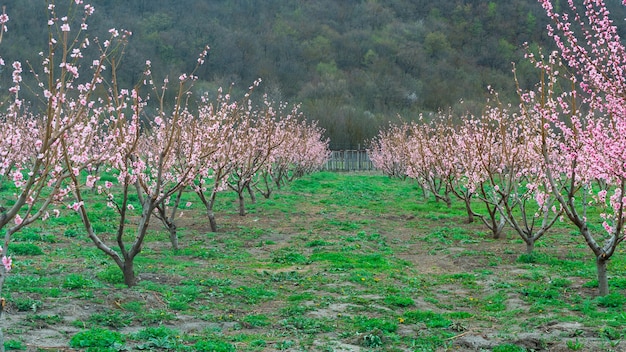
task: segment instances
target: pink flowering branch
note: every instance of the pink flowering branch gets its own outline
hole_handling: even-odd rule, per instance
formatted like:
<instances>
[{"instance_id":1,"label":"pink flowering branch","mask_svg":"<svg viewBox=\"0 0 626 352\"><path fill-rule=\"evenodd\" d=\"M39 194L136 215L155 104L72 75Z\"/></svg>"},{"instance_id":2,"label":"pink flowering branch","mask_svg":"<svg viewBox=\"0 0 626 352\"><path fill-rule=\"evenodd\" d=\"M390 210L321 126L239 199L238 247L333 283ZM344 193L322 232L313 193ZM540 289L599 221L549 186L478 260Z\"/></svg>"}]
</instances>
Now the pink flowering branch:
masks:
<instances>
[{"instance_id":1,"label":"pink flowering branch","mask_svg":"<svg viewBox=\"0 0 626 352\"><path fill-rule=\"evenodd\" d=\"M543 5L556 27L549 29L560 51L547 59L528 55L541 71L541 82L536 91L520 92L524 115L541 123L542 153L546 166L546 177L550 186L550 190L561 206L565 215L578 229L584 240L595 256L600 294L605 295L609 293L607 264L624 238L624 208L626 200L622 196L626 182L624 150L626 146L626 138L623 132L626 125L624 106L625 85L623 65L626 54L602 1L583 1L584 15L579 14L573 2L569 3L570 14L558 14L554 12L549 1L542 1ZM594 219L588 217L587 209L591 204L606 209L596 221L603 223L604 232L596 233L591 230ZM561 89L564 83L571 86L570 90L557 94L557 88ZM600 192L594 196L593 186L596 182L602 185ZM558 146L558 153L551 152L551 140ZM607 205L607 189L613 192ZM567 73L566 64L573 74ZM582 41L576 33L582 33Z\"/></svg>"}]
</instances>

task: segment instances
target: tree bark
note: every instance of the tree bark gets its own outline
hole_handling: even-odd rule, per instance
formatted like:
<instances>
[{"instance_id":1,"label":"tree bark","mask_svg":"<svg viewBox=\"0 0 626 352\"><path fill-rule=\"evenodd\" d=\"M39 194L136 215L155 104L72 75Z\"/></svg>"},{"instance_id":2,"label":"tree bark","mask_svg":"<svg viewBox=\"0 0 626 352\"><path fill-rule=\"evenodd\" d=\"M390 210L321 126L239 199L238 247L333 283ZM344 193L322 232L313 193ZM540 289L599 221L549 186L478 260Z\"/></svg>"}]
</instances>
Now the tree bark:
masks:
<instances>
[{"instance_id":1,"label":"tree bark","mask_svg":"<svg viewBox=\"0 0 626 352\"><path fill-rule=\"evenodd\" d=\"M217 193L218 192L214 189L211 194L211 196L208 201L209 202L204 202L206 208L207 214L208 220L209 218L210 227L212 232L217 232L217 224L214 210L213 210L216 199ZM204 197L201 198L204 200Z\"/></svg>"},{"instance_id":2,"label":"tree bark","mask_svg":"<svg viewBox=\"0 0 626 352\"><path fill-rule=\"evenodd\" d=\"M608 278L607 273L607 266L608 260L602 256L598 256L596 260L597 271L598 283L599 293L601 296L605 296L609 294Z\"/></svg>"},{"instance_id":3,"label":"tree bark","mask_svg":"<svg viewBox=\"0 0 626 352\"><path fill-rule=\"evenodd\" d=\"M502 217L498 223L496 220L495 215L491 217L492 221L492 231L493 239L500 239L502 236L503 230L505 223L505 221Z\"/></svg>"},{"instance_id":4,"label":"tree bark","mask_svg":"<svg viewBox=\"0 0 626 352\"><path fill-rule=\"evenodd\" d=\"M137 283L137 279L135 275L134 268L133 258L127 258L124 262L122 269L124 279L124 283L129 287L134 287Z\"/></svg>"},{"instance_id":5,"label":"tree bark","mask_svg":"<svg viewBox=\"0 0 626 352\"><path fill-rule=\"evenodd\" d=\"M524 239L526 244L526 254L530 254L529 255L533 253L535 244L535 240L531 237L532 238Z\"/></svg>"},{"instance_id":6,"label":"tree bark","mask_svg":"<svg viewBox=\"0 0 626 352\"><path fill-rule=\"evenodd\" d=\"M170 222L169 224L168 222L168 229L169 233L170 241L174 250L179 250L179 246L177 232L177 228L175 224Z\"/></svg>"},{"instance_id":7,"label":"tree bark","mask_svg":"<svg viewBox=\"0 0 626 352\"><path fill-rule=\"evenodd\" d=\"M239 214L240 216L244 216L246 215L245 206L245 201L243 193L243 189L242 191L238 192L239 206Z\"/></svg>"},{"instance_id":8,"label":"tree bark","mask_svg":"<svg viewBox=\"0 0 626 352\"><path fill-rule=\"evenodd\" d=\"M474 222L474 213L471 208L471 199L467 199L467 197L464 201L467 214L467 223L470 224Z\"/></svg>"},{"instance_id":9,"label":"tree bark","mask_svg":"<svg viewBox=\"0 0 626 352\"><path fill-rule=\"evenodd\" d=\"M250 184L248 183L246 187L248 191L251 200L251 204L256 204L256 195ZM268 196L265 198L269 198L269 192L270 194L269 187L268 188Z\"/></svg>"}]
</instances>

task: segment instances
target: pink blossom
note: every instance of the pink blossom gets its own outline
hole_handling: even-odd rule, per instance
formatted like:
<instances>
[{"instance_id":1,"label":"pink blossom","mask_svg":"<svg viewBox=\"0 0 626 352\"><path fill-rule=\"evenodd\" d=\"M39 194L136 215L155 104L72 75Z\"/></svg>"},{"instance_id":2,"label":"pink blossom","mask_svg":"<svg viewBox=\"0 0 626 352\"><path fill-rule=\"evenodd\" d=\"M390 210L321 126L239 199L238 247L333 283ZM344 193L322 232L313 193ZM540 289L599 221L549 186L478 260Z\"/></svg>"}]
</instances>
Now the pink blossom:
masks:
<instances>
[{"instance_id":1,"label":"pink blossom","mask_svg":"<svg viewBox=\"0 0 626 352\"><path fill-rule=\"evenodd\" d=\"M3 264L5 269L7 272L11 270L12 266L12 261L11 257L3 256L2 259L2 264Z\"/></svg>"},{"instance_id":2,"label":"pink blossom","mask_svg":"<svg viewBox=\"0 0 626 352\"><path fill-rule=\"evenodd\" d=\"M70 27L69 24L65 23L63 24L62 24L60 28L62 29L60 30L64 32L68 32L70 31Z\"/></svg>"},{"instance_id":3,"label":"pink blossom","mask_svg":"<svg viewBox=\"0 0 626 352\"><path fill-rule=\"evenodd\" d=\"M191 207L192 205L192 203L191 202L187 202L186 205L186 207Z\"/></svg>"},{"instance_id":4,"label":"pink blossom","mask_svg":"<svg viewBox=\"0 0 626 352\"><path fill-rule=\"evenodd\" d=\"M612 231L611 227L605 220L602 224L603 227L608 234L611 234L612 232Z\"/></svg>"},{"instance_id":5,"label":"pink blossom","mask_svg":"<svg viewBox=\"0 0 626 352\"><path fill-rule=\"evenodd\" d=\"M80 201L82 202L76 202L71 205L70 208L74 210L74 211L78 211L84 204L84 202Z\"/></svg>"},{"instance_id":6,"label":"pink blossom","mask_svg":"<svg viewBox=\"0 0 626 352\"><path fill-rule=\"evenodd\" d=\"M105 188L109 189L113 186L112 182L108 181L105 181Z\"/></svg>"},{"instance_id":7,"label":"pink blossom","mask_svg":"<svg viewBox=\"0 0 626 352\"><path fill-rule=\"evenodd\" d=\"M17 213L14 219L15 224L18 225L22 224L23 222L23 221L22 217L18 214Z\"/></svg>"},{"instance_id":8,"label":"pink blossom","mask_svg":"<svg viewBox=\"0 0 626 352\"><path fill-rule=\"evenodd\" d=\"M98 178L92 175L88 175L86 179L86 186L89 188L93 188Z\"/></svg>"}]
</instances>

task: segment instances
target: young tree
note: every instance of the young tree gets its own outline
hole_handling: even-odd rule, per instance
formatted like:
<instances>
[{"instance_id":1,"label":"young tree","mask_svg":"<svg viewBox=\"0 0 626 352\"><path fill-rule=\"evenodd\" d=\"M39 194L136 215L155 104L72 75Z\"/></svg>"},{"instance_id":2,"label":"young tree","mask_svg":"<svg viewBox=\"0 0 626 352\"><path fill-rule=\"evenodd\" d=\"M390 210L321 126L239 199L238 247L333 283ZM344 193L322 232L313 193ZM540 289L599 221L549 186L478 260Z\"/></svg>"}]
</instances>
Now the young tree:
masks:
<instances>
[{"instance_id":1,"label":"young tree","mask_svg":"<svg viewBox=\"0 0 626 352\"><path fill-rule=\"evenodd\" d=\"M219 89L216 103L211 103L206 93L202 98L198 113L201 125L205 127L203 134L214 143L208 145L213 151L205 161L205 166L201 169L196 181L192 186L193 191L197 194L205 208L212 232L217 232L217 223L214 208L218 193L228 188L227 181L235 165L237 132L239 115L244 114L248 106L248 100L253 90L260 82L257 81L249 90L241 102L234 101L230 93L225 94Z\"/></svg>"},{"instance_id":2,"label":"young tree","mask_svg":"<svg viewBox=\"0 0 626 352\"><path fill-rule=\"evenodd\" d=\"M138 283L133 261L141 251L146 237L150 220L156 209L193 181L204 162L201 145L202 135L193 129L197 124L187 107L188 95L195 76L183 74L179 77L177 94L171 111L165 108L163 100L169 82L166 78L160 91L152 83L149 62L144 83L152 87L158 99L157 115L143 123L142 117L148 101L139 95L139 86L131 90L117 88L115 76L117 60L111 60L112 82L104 118L98 126L101 149L107 170L116 176L117 186L110 182L97 186L98 193L106 197L107 205L115 210L118 216L114 243L118 248L108 245L102 235L94 231L90 214L83 197L83 189L96 187L96 182L88 177L84 183L77 177L72 177L73 192L76 200L75 209L80 215L88 235L97 247L114 260L123 273L125 284L130 287ZM139 219L135 228L127 229L129 217L136 214L135 205L130 202L129 195L137 194ZM66 150L66 161L69 166L83 161L74 157L75 151ZM200 56L199 63L203 62L206 50ZM110 30L114 38L118 36L118 31ZM128 36L128 32L122 32L122 39ZM178 245L173 238L173 245ZM119 198L118 189L122 194Z\"/></svg>"},{"instance_id":3,"label":"young tree","mask_svg":"<svg viewBox=\"0 0 626 352\"><path fill-rule=\"evenodd\" d=\"M70 3L67 15L58 14L53 2L48 5L48 51L40 53L42 66L33 66L29 63L28 67L38 85L27 88L35 94L37 101L26 102L21 99L23 67L19 60L12 63L13 86L9 88L10 101L3 104L0 119L2 139L0 143L0 173L3 185L9 183L15 196L0 206L0 227L6 231L1 253L4 265L0 269L0 293L11 265L9 246L12 236L15 232L39 219L44 220L50 216L50 208L62 204L73 188L66 183L67 179L78 175L84 167L72 167L67 163L64 151L75 147L76 138L90 138L95 120L91 116L98 115L98 106L94 102L97 93L103 86L104 61L111 55L113 47L101 47L96 60L86 64L82 54L90 47L91 42L85 35L87 20L94 12L94 7L79 0ZM81 160L82 165L89 165L97 155L76 153L75 158ZM9 17L4 12L0 17L0 42ZM0 351L5 350L0 330ZM37 113L28 112L27 105L37 109ZM0 66L5 62L0 58ZM59 208L52 211L58 214Z\"/></svg>"},{"instance_id":4,"label":"young tree","mask_svg":"<svg viewBox=\"0 0 626 352\"><path fill-rule=\"evenodd\" d=\"M252 189L254 178L263 170L268 170L276 158L278 149L287 139L289 135L285 133L292 119L298 116L298 107L294 106L290 112L284 113L286 106L281 103L277 109L265 97L262 108L256 109L248 109L245 114L238 115L236 139L231 142L235 143L234 164L231 175L227 178L228 187L237 193L239 202L239 216L246 216L244 192L248 191L254 204L255 198Z\"/></svg>"},{"instance_id":5,"label":"young tree","mask_svg":"<svg viewBox=\"0 0 626 352\"><path fill-rule=\"evenodd\" d=\"M495 106L487 110L484 117L495 129L496 138L493 153L495 153L496 167L483 169L486 175L486 183L490 186L491 192L483 193L485 200L490 201L492 205L496 206L501 216L515 231L526 244L526 253L531 254L537 241L552 227L562 214L561 210L554 205L555 199L550 192L545 175L545 163L541 154L541 138L539 132L541 128L536 120L530 120L524 115L513 112L511 106L504 106L499 100L496 93L492 93L494 100ZM554 150L554 143L548 142L549 149Z\"/></svg>"},{"instance_id":6,"label":"young tree","mask_svg":"<svg viewBox=\"0 0 626 352\"><path fill-rule=\"evenodd\" d=\"M572 72L566 79L572 82L572 89L560 95L555 88L563 68L553 55L546 64L539 58L532 57L545 75L538 92L534 94L523 94L526 113L543 123L543 155L548 165L554 162L547 151L547 136L559 136L560 149L566 162L566 168L559 170L548 166L547 175L553 193L562 206L567 217L577 228L596 258L599 289L601 295L609 294L607 264L624 238L624 215L626 183L626 111L626 50L603 0L584 0L580 2L582 9L577 8L577 2L569 1L560 14L555 11L551 0L539 0L554 25L548 27L548 33L555 41L562 59ZM589 226L592 219L588 218L586 211L588 204L584 201L588 192L593 193L592 202L606 209L597 221L603 224L604 233L593 233ZM597 192L593 190L593 180L599 180L609 188ZM580 108L583 104L587 106L584 110Z\"/></svg>"},{"instance_id":7,"label":"young tree","mask_svg":"<svg viewBox=\"0 0 626 352\"><path fill-rule=\"evenodd\" d=\"M446 140L445 151L454 151L449 154L453 159L451 163L451 171L450 176L447 180L451 191L457 198L463 201L466 211L468 223L473 223L475 218L478 214L474 211L472 205L476 188L475 178L483 180L480 172L481 168L476 155L476 149L474 146L475 134L480 132L476 130L475 120L473 116L469 115L463 118L463 123L454 126L450 120L451 137Z\"/></svg>"},{"instance_id":8,"label":"young tree","mask_svg":"<svg viewBox=\"0 0 626 352\"><path fill-rule=\"evenodd\" d=\"M407 140L407 176L414 179L426 190L425 194L432 193L436 201L444 201L448 207L451 207L451 201L449 184L446 180L451 170L445 162L441 160L441 146L443 142L439 139L443 137L441 125L434 123L425 123L421 117L419 121L410 125Z\"/></svg>"},{"instance_id":9,"label":"young tree","mask_svg":"<svg viewBox=\"0 0 626 352\"><path fill-rule=\"evenodd\" d=\"M299 116L300 122L293 117L287 121L282 128L276 130L276 134L284 134L284 143L274 150L273 162L271 167L261 170L260 180L256 181L255 189L262 193L268 199L272 191L272 182L278 189L283 184L303 175L319 170L328 160L329 154L328 140L324 140L323 135L323 130L317 126L316 122L309 124L304 120L303 116ZM257 186L259 182L263 182L262 187ZM273 138L280 139L280 135Z\"/></svg>"},{"instance_id":10,"label":"young tree","mask_svg":"<svg viewBox=\"0 0 626 352\"><path fill-rule=\"evenodd\" d=\"M408 160L407 162L408 152L406 144L409 132L409 125L405 123L398 125L391 125L386 129L380 131L377 137L372 140L368 149L368 153L375 168L380 170L390 177L397 177L403 179L407 178Z\"/></svg>"},{"instance_id":11,"label":"young tree","mask_svg":"<svg viewBox=\"0 0 626 352\"><path fill-rule=\"evenodd\" d=\"M478 118L468 117L455 137L459 149L463 154L458 157L457 161L464 172L464 183L468 193L484 204L487 214L475 212L470 208L466 210L480 219L490 231L494 239L501 237L506 221L500 214L498 210L498 201L494 202L491 196L493 190L488 181L490 175L497 171L499 167L500 152L497 148L498 144L497 128L482 116Z\"/></svg>"}]
</instances>

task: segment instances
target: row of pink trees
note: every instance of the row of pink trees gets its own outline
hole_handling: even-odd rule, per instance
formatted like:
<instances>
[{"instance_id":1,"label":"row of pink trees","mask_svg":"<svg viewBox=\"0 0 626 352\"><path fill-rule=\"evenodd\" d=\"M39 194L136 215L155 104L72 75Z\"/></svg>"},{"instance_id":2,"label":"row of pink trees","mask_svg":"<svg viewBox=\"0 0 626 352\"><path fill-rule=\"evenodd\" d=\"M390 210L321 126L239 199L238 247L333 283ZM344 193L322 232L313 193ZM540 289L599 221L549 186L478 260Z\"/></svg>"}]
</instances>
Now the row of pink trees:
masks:
<instances>
[{"instance_id":1,"label":"row of pink trees","mask_svg":"<svg viewBox=\"0 0 626 352\"><path fill-rule=\"evenodd\" d=\"M14 197L4 200L0 212L0 225L5 231L5 243L1 250L5 265L0 268L0 293L7 271L11 268L8 248L12 234L24 226L62 213L63 208L78 212L91 241L118 265L129 287L137 282L133 262L142 249L153 214L167 226L174 249L178 247L175 219L183 191L191 187L206 206L213 230L216 230L213 206L217 193L230 186L237 190L249 189L263 171L272 169L279 160L289 160L294 171L303 168L309 172L321 166L327 154L328 142L322 139L322 132L315 125L307 124L297 109L265 101L257 107L252 102L249 92L238 102L227 94L220 94L216 102L211 102L207 95L196 98L192 91L195 73L183 74L171 83L167 78L160 84L155 84L148 61L143 79L135 87L119 88L116 77L128 37L132 34L126 31L111 29L107 41L86 37L87 19L94 13L94 7L79 0L70 1L67 17L57 14L55 3L48 4L49 52L43 53L41 66L28 66L38 85L25 87L22 81L23 67L19 62L13 62L13 86L9 89L10 99L2 105L0 153L1 183ZM95 202L104 203L115 212L116 231L112 234L98 233L93 229ZM31 89L41 100L33 104L21 101L19 93L23 89ZM39 103L42 114L29 113L25 107ZM0 18L0 33L4 33L9 16L2 14ZM167 89L176 89L174 101L168 101ZM292 157L294 146L301 146L299 158ZM115 177L113 182L100 180L102 174ZM198 58L198 65L204 63L208 48ZM97 51L96 59L86 59L90 51Z\"/></svg>"},{"instance_id":2,"label":"row of pink trees","mask_svg":"<svg viewBox=\"0 0 626 352\"><path fill-rule=\"evenodd\" d=\"M471 220L476 215L483 219L496 238L507 222L527 244L527 251L531 253L535 242L563 215L575 225L596 259L600 295L609 294L607 264L626 234L624 225L626 196L626 50L602 0L569 1L561 13L556 13L550 0L539 0L554 24L548 28L549 35L554 38L559 50L548 57L530 54L528 58L535 63L540 72L540 81L535 90L526 91L519 89L521 104L517 106L505 106L499 102L496 94L481 117L464 116L458 124L448 123L451 119L443 114L429 122L402 126L381 132L372 145L372 158L378 168L391 175L407 175L416 179L438 199L447 200L449 191L464 200ZM478 199L486 205L486 215L476 214L471 206L471 199ZM591 206L603 209L599 218L591 218L587 210ZM599 224L603 230L597 233L590 229Z\"/></svg>"},{"instance_id":3,"label":"row of pink trees","mask_svg":"<svg viewBox=\"0 0 626 352\"><path fill-rule=\"evenodd\" d=\"M441 113L426 123L422 117L418 122L394 127L382 132L373 142L371 152L375 165L391 176L401 174L416 180L428 194L451 207L452 197L458 198L465 206L469 223L477 217L486 225L494 238L500 237L506 224L510 225L527 244L527 253L532 252L535 243L558 219L560 211L552 206L553 199L546 190L543 178L544 170L540 152L540 140L537 133L538 124L530 124L522 120L524 116L512 112L494 99L494 107L488 108L482 117L465 116L457 122L450 114ZM405 165L404 173L387 166ZM476 202L483 203L483 211L476 211Z\"/></svg>"},{"instance_id":4,"label":"row of pink trees","mask_svg":"<svg viewBox=\"0 0 626 352\"><path fill-rule=\"evenodd\" d=\"M215 102L209 102L207 96L203 97L204 103L199 112L203 126L209 126L205 133L212 136L206 157L206 167L199 172L195 182L191 187L205 207L212 231L217 231L217 222L215 216L214 207L218 193L229 188L237 193L239 202L239 215L245 216L245 192L249 194L252 202L257 201L254 192L255 188L261 191L268 198L274 185L280 185L286 179L318 170L323 166L329 156L328 141L323 138L323 131L314 124L307 123L298 106L289 107L284 104L276 105L266 99L259 107L253 107L250 97L254 89L261 81L257 81L240 102L234 101L230 94L219 94ZM263 181L263 188L257 186Z\"/></svg>"}]
</instances>

